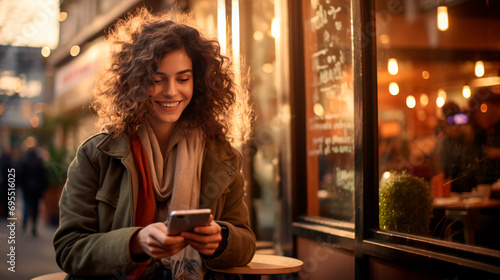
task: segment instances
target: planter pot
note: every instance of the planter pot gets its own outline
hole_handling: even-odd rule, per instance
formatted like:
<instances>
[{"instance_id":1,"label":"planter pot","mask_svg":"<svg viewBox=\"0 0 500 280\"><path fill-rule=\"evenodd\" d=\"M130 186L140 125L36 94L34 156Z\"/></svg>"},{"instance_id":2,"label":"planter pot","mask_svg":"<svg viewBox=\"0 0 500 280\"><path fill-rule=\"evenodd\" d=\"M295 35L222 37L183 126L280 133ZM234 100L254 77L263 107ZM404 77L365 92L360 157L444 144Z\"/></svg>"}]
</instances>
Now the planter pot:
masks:
<instances>
[{"instance_id":1,"label":"planter pot","mask_svg":"<svg viewBox=\"0 0 500 280\"><path fill-rule=\"evenodd\" d=\"M42 212L42 216L45 222L50 225L58 226L59 222L59 202L62 190L62 186L49 186L45 192L43 197L44 201Z\"/></svg>"}]
</instances>

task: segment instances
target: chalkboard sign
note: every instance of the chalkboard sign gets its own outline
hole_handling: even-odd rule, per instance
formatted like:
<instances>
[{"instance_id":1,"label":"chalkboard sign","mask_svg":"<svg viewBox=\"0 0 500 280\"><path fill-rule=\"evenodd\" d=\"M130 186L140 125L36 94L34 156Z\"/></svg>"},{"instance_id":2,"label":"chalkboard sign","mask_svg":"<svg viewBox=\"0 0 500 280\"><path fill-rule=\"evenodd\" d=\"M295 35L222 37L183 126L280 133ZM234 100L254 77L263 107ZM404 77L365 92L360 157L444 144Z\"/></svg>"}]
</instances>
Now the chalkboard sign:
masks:
<instances>
[{"instance_id":1,"label":"chalkboard sign","mask_svg":"<svg viewBox=\"0 0 500 280\"><path fill-rule=\"evenodd\" d=\"M351 11L350 1L342 0L338 1L328 0L309 0L302 3L303 11L306 93L307 166L309 198L313 197L316 201L309 204L308 214L322 216L352 222L353 217L354 169L354 105L353 82L353 47Z\"/></svg>"}]
</instances>

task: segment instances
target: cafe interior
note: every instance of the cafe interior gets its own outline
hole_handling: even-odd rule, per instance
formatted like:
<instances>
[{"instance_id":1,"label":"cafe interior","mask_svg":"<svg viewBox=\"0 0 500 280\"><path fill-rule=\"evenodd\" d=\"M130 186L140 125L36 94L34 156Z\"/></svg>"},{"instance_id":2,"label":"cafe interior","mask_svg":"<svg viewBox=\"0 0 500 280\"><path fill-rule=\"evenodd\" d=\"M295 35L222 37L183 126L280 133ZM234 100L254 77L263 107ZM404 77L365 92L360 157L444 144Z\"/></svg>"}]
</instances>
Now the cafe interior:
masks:
<instances>
[{"instance_id":1,"label":"cafe interior","mask_svg":"<svg viewBox=\"0 0 500 280\"><path fill-rule=\"evenodd\" d=\"M405 170L410 174L424 179L432 188L434 212L430 230L433 237L486 247L500 249L500 243L497 237L500 233L500 49L500 17L500 6L498 1L437 1L439 6L433 1L406 1L402 13L394 15L385 10L391 1L376 1L377 11L377 73L379 152L379 168L381 180L387 180L393 170Z\"/></svg>"}]
</instances>

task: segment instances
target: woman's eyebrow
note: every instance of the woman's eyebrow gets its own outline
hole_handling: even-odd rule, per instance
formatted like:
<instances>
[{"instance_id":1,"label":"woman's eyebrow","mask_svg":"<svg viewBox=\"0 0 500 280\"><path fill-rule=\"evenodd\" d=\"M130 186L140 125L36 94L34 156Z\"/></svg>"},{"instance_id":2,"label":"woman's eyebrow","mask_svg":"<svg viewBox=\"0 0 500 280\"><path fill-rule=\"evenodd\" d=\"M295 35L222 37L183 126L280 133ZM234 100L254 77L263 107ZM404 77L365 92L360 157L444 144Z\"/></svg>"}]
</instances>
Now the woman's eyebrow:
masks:
<instances>
[{"instance_id":1,"label":"woman's eyebrow","mask_svg":"<svg viewBox=\"0 0 500 280\"><path fill-rule=\"evenodd\" d=\"M188 73L192 73L193 72L192 69L186 69L181 71L180 71L176 73L176 75L180 75ZM169 76L168 75L162 72L155 72L155 75L165 76Z\"/></svg>"}]
</instances>

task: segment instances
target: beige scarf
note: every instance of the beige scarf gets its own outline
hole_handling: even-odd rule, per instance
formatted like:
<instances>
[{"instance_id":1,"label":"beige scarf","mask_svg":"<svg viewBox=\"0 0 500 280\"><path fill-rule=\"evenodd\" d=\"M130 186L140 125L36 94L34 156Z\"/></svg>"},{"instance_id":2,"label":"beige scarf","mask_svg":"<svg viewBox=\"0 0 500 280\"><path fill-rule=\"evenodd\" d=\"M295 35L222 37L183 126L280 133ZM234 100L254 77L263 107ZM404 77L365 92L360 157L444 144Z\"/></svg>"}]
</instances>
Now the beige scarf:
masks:
<instances>
[{"instance_id":1,"label":"beige scarf","mask_svg":"<svg viewBox=\"0 0 500 280\"><path fill-rule=\"evenodd\" d=\"M199 202L202 161L205 144L202 129L195 129L185 136L180 129L174 128L168 144L164 159L162 154L154 132L148 120L145 125L138 129L137 134L143 148L147 156L150 173L156 200L167 203L167 210L157 214L163 221L171 211L178 210L195 209L199 208ZM189 245L184 250L169 258L162 259L162 264L167 268L171 269L172 273L173 279L203 279L205 271L202 264L201 258L196 250Z\"/></svg>"}]
</instances>

